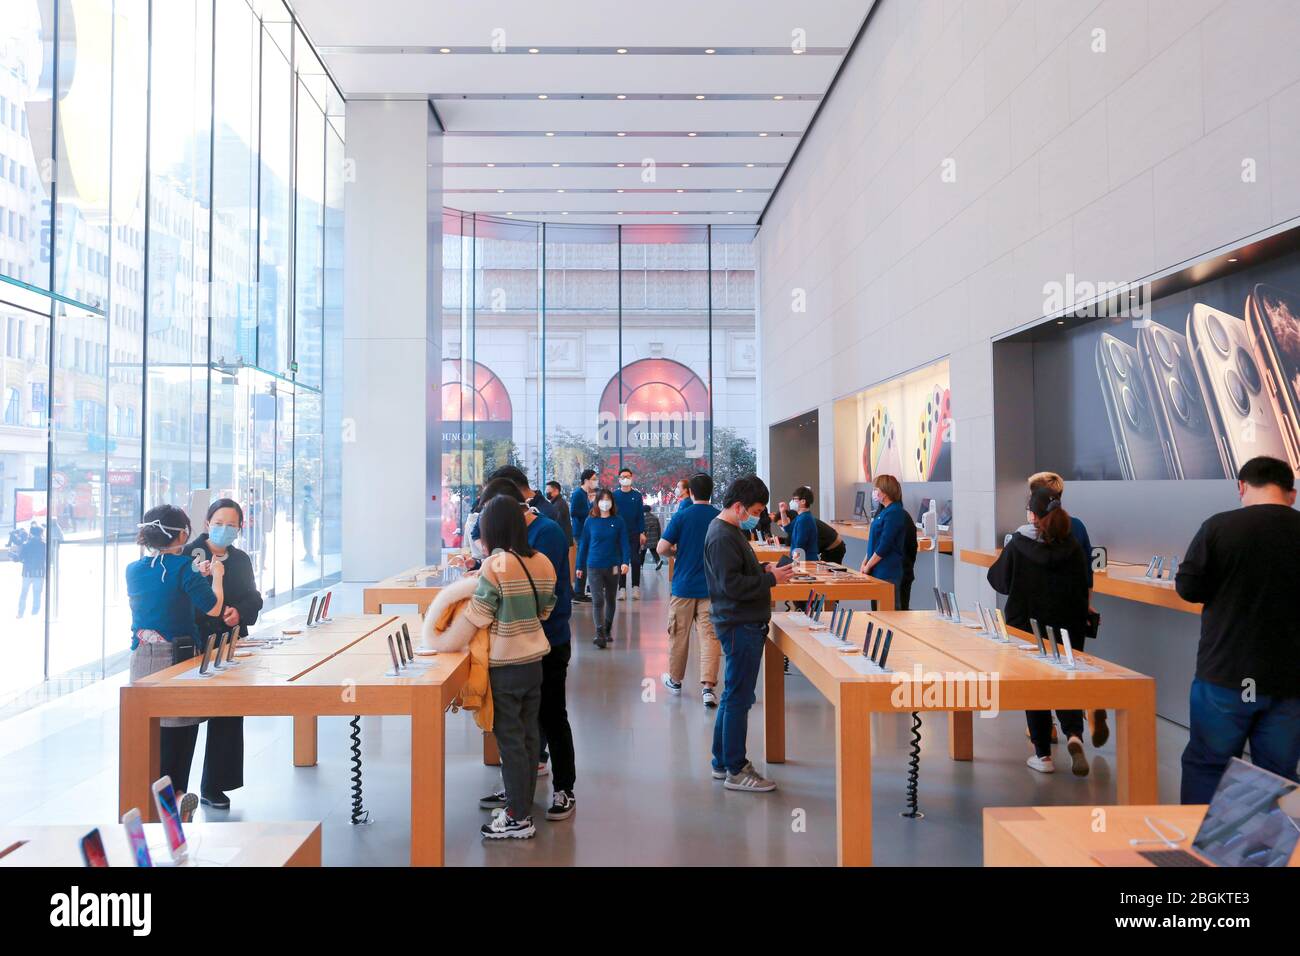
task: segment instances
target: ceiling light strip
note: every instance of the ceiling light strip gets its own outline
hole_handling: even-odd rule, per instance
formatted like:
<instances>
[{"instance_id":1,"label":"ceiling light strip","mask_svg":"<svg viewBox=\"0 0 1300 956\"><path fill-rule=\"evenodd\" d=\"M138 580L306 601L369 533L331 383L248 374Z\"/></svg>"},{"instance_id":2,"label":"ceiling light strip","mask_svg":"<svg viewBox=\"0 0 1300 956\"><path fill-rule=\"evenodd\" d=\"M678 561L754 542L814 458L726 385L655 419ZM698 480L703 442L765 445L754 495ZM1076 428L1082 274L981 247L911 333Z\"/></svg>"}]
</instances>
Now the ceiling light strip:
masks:
<instances>
[{"instance_id":1,"label":"ceiling light strip","mask_svg":"<svg viewBox=\"0 0 1300 956\"><path fill-rule=\"evenodd\" d=\"M450 137L530 137L597 138L620 137L655 138L684 138L689 137L710 138L754 138L759 137L782 138L800 138L803 134L799 131L658 131L621 131L603 130L599 131L579 130L563 131L447 130L444 135Z\"/></svg>"},{"instance_id":2,"label":"ceiling light strip","mask_svg":"<svg viewBox=\"0 0 1300 956\"><path fill-rule=\"evenodd\" d=\"M848 50L844 47L808 47L798 51L791 46L739 47L676 46L618 47L531 46L525 45L508 46L496 49L489 45L331 45L315 47L320 56L367 55L481 55L636 56L781 56L793 55L814 56L843 56Z\"/></svg>"},{"instance_id":3,"label":"ceiling light strip","mask_svg":"<svg viewBox=\"0 0 1300 956\"><path fill-rule=\"evenodd\" d=\"M624 94L592 92L548 93L448 93L440 92L429 97L436 101L522 101L540 100L553 101L710 101L796 101L819 102L823 95L819 93L631 93Z\"/></svg>"}]
</instances>

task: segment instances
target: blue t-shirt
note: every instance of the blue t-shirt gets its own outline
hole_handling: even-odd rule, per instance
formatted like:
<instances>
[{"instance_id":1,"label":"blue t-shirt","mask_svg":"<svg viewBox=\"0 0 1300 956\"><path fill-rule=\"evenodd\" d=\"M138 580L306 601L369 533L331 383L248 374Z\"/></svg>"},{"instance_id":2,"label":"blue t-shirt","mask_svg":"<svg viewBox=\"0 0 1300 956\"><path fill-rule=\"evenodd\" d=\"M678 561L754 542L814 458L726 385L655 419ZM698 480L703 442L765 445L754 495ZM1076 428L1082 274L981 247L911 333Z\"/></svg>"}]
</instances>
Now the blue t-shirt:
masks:
<instances>
[{"instance_id":1,"label":"blue t-shirt","mask_svg":"<svg viewBox=\"0 0 1300 956\"><path fill-rule=\"evenodd\" d=\"M674 511L674 514L683 510L688 507L693 503L693 499L688 497L680 500Z\"/></svg>"},{"instance_id":2,"label":"blue t-shirt","mask_svg":"<svg viewBox=\"0 0 1300 956\"><path fill-rule=\"evenodd\" d=\"M710 504L700 503L675 512L661 538L677 547L671 591L672 596L687 599L707 599L709 595L704 566L704 543L710 522L721 513Z\"/></svg>"},{"instance_id":3,"label":"blue t-shirt","mask_svg":"<svg viewBox=\"0 0 1300 956\"><path fill-rule=\"evenodd\" d=\"M615 490L612 494L617 514L624 521L629 538L637 538L640 534L645 532L643 494L638 490L634 489L629 491Z\"/></svg>"},{"instance_id":4,"label":"blue t-shirt","mask_svg":"<svg viewBox=\"0 0 1300 956\"><path fill-rule=\"evenodd\" d=\"M567 644L571 639L570 626L572 591L568 558L569 550L567 538L558 522L537 513L527 529L527 542L530 548L543 554L549 559L556 573L555 595L556 601L549 617L542 621L542 628L552 646Z\"/></svg>"},{"instance_id":5,"label":"blue t-shirt","mask_svg":"<svg viewBox=\"0 0 1300 956\"><path fill-rule=\"evenodd\" d=\"M877 578L899 584L903 575L904 546L903 531L906 526L911 524L911 518L905 511L901 502L896 501L880 511L871 523L868 540L867 555L880 554L881 560L872 568L871 575Z\"/></svg>"},{"instance_id":6,"label":"blue t-shirt","mask_svg":"<svg viewBox=\"0 0 1300 956\"><path fill-rule=\"evenodd\" d=\"M797 548L802 549L806 560L815 561L819 559L817 522L810 511L801 511L790 525L789 530L789 540L791 552Z\"/></svg>"},{"instance_id":7,"label":"blue t-shirt","mask_svg":"<svg viewBox=\"0 0 1300 956\"><path fill-rule=\"evenodd\" d=\"M572 493L569 502L571 526L575 542L580 539L583 526L589 515L591 504L587 492L579 485Z\"/></svg>"},{"instance_id":8,"label":"blue t-shirt","mask_svg":"<svg viewBox=\"0 0 1300 956\"><path fill-rule=\"evenodd\" d=\"M604 518L589 517L585 523L576 558L576 567L585 570L592 568L612 569L625 564L631 565L631 556L628 531L621 515Z\"/></svg>"},{"instance_id":9,"label":"blue t-shirt","mask_svg":"<svg viewBox=\"0 0 1300 956\"><path fill-rule=\"evenodd\" d=\"M193 558L185 554L164 554L141 558L129 564L125 572L129 603L132 611L131 646L133 651L138 643L135 632L145 629L157 631L170 641L182 636L200 637L195 613L207 614L218 603L209 578L193 570Z\"/></svg>"}]
</instances>

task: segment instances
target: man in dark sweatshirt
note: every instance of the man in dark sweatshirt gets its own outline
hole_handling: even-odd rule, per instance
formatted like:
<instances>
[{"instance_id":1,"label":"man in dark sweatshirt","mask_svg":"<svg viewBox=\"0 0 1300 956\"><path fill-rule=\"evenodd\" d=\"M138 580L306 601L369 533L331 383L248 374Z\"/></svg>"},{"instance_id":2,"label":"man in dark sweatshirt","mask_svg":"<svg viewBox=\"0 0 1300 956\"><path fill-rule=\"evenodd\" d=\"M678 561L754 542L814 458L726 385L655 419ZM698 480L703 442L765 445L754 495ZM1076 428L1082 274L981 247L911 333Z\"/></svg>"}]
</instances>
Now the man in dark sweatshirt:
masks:
<instances>
[{"instance_id":1,"label":"man in dark sweatshirt","mask_svg":"<svg viewBox=\"0 0 1300 956\"><path fill-rule=\"evenodd\" d=\"M1176 577L1176 590L1185 600L1204 603L1196 670L1190 696L1190 738L1182 757L1181 803L1208 804L1231 757L1240 757L1248 740L1254 764L1295 781L1300 754L1300 618L1295 607L1295 591L1300 578L1300 512L1295 510L1295 477L1289 464L1268 456L1248 460L1238 472L1238 491L1244 507L1208 518L1189 545Z\"/></svg>"},{"instance_id":2,"label":"man in dark sweatshirt","mask_svg":"<svg viewBox=\"0 0 1300 956\"><path fill-rule=\"evenodd\" d=\"M756 526L770 498L765 482L753 475L737 479L727 490L720 515L712 521L706 533L704 545L704 567L710 602L710 613L725 660L725 686L715 723L712 756L712 778L724 780L726 789L753 792L774 791L775 783L759 775L746 755L747 716L755 700L755 692L770 617L772 587L789 582L794 570L792 563L780 568L769 562L760 565L745 534Z\"/></svg>"}]
</instances>

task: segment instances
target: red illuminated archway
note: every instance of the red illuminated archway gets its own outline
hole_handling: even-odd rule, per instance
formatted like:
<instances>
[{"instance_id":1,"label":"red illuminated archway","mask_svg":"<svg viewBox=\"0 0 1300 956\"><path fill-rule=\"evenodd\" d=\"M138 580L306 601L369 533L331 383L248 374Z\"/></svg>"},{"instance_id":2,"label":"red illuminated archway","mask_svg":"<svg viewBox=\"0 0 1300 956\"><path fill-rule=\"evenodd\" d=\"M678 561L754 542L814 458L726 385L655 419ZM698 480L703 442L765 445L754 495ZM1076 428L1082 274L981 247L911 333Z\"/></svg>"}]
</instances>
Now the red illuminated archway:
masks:
<instances>
[{"instance_id":1,"label":"red illuminated archway","mask_svg":"<svg viewBox=\"0 0 1300 956\"><path fill-rule=\"evenodd\" d=\"M652 413L709 414L709 396L707 386L694 371L685 365L670 359L650 358L633 362L623 368L620 377L617 373L604 388L600 403L600 412L614 415L620 415L620 393L629 418L642 417Z\"/></svg>"},{"instance_id":2,"label":"red illuminated archway","mask_svg":"<svg viewBox=\"0 0 1300 956\"><path fill-rule=\"evenodd\" d=\"M508 423L512 421L512 405L507 389L495 373L484 365L471 361L467 363L471 373L471 381L467 383L461 381L462 361L442 360L441 410L443 422L497 422Z\"/></svg>"}]
</instances>

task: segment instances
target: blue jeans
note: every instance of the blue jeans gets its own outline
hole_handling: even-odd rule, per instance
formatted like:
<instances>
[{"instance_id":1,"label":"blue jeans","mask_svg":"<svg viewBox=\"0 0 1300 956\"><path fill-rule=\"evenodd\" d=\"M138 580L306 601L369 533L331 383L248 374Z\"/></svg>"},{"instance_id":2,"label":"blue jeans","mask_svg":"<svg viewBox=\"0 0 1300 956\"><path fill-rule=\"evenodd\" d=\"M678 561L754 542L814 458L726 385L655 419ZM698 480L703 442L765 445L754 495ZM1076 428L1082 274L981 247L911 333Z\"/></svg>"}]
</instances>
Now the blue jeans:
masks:
<instances>
[{"instance_id":1,"label":"blue jeans","mask_svg":"<svg viewBox=\"0 0 1300 956\"><path fill-rule=\"evenodd\" d=\"M1255 765L1291 780L1297 780L1297 764L1300 760L1300 698L1282 698L1259 695L1255 701L1243 701L1241 689L1218 686L1198 679L1193 681L1190 694L1190 738L1182 757L1181 804L1208 804L1231 758L1241 756L1246 742L1250 743L1252 761Z\"/></svg>"},{"instance_id":2,"label":"blue jeans","mask_svg":"<svg viewBox=\"0 0 1300 956\"><path fill-rule=\"evenodd\" d=\"M21 583L21 588L17 616L20 618L24 616L28 595L32 596L32 615L39 614L45 585L45 577L23 575Z\"/></svg>"},{"instance_id":3,"label":"blue jeans","mask_svg":"<svg viewBox=\"0 0 1300 956\"><path fill-rule=\"evenodd\" d=\"M756 699L755 690L764 652L767 624L718 625L715 629L725 660L725 688L722 694L715 723L712 751L712 763L715 770L725 770L733 775L737 773L747 764L746 745L748 713Z\"/></svg>"}]
</instances>

